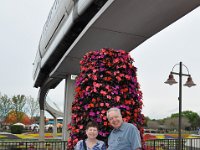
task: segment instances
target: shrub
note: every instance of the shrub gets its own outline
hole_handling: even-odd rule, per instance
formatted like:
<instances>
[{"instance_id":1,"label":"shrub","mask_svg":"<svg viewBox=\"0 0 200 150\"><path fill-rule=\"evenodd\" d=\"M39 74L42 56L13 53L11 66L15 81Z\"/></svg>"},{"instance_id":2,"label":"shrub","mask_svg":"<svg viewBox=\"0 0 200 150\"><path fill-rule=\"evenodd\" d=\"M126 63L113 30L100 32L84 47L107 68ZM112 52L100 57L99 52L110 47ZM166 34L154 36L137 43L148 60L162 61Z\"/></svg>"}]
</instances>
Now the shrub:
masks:
<instances>
[{"instance_id":1,"label":"shrub","mask_svg":"<svg viewBox=\"0 0 200 150\"><path fill-rule=\"evenodd\" d=\"M11 133L16 134L21 134L22 133L24 128L22 127L24 126L18 125L12 125L11 128Z\"/></svg>"}]
</instances>

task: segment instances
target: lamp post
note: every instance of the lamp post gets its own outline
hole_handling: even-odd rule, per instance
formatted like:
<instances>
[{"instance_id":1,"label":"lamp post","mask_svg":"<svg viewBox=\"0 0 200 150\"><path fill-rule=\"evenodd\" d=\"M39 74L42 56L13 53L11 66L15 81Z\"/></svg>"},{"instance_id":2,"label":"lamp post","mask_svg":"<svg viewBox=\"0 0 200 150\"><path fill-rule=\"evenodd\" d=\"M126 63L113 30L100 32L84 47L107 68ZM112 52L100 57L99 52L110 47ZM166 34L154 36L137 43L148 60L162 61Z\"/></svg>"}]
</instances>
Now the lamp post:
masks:
<instances>
[{"instance_id":1,"label":"lamp post","mask_svg":"<svg viewBox=\"0 0 200 150\"><path fill-rule=\"evenodd\" d=\"M179 77L179 98L178 96L179 104L179 114L178 131L178 150L182 150L182 146L181 141L182 141L181 132L182 114L182 76L188 76L188 78L185 84L184 85L184 86L191 87L196 85L193 81L190 74L189 75L189 71L188 69L181 61L179 64L174 65L171 72L170 73L169 77L166 82L163 82L170 85L176 84L177 83L174 78L173 75L178 75ZM179 71L178 73L173 71L173 69L178 65L179 65ZM182 67L184 66L186 68L187 72L187 74L183 74L182 71Z\"/></svg>"}]
</instances>

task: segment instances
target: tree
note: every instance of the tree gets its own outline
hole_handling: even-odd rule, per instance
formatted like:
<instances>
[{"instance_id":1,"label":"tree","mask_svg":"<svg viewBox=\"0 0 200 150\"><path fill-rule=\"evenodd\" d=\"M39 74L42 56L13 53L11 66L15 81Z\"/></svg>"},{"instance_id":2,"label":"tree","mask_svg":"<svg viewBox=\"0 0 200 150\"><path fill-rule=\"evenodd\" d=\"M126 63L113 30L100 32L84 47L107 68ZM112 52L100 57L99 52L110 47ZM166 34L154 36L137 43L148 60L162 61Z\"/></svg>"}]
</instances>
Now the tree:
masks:
<instances>
[{"instance_id":1,"label":"tree","mask_svg":"<svg viewBox=\"0 0 200 150\"><path fill-rule=\"evenodd\" d=\"M196 112L190 111L183 111L182 113L182 117L184 117L188 118L190 125L191 123L191 128L197 129L195 128L199 127L200 121L200 117ZM171 115L172 118L177 117L178 117L179 114L177 113Z\"/></svg>"},{"instance_id":2,"label":"tree","mask_svg":"<svg viewBox=\"0 0 200 150\"><path fill-rule=\"evenodd\" d=\"M160 124L158 123L160 122L156 121L149 120L147 123L148 128L154 129L158 129Z\"/></svg>"},{"instance_id":3,"label":"tree","mask_svg":"<svg viewBox=\"0 0 200 150\"><path fill-rule=\"evenodd\" d=\"M8 114L12 109L13 107L12 108L12 103L11 99L6 95L4 95L0 97L0 120L2 120L3 121Z\"/></svg>"},{"instance_id":4,"label":"tree","mask_svg":"<svg viewBox=\"0 0 200 150\"><path fill-rule=\"evenodd\" d=\"M191 126L191 123L190 123L188 118L184 117L182 119L182 126L181 124L182 128L182 129L186 129L186 128Z\"/></svg>"},{"instance_id":5,"label":"tree","mask_svg":"<svg viewBox=\"0 0 200 150\"><path fill-rule=\"evenodd\" d=\"M172 129L170 130L177 129L178 129L178 118L169 118L165 119L164 125L165 125L167 129Z\"/></svg>"},{"instance_id":6,"label":"tree","mask_svg":"<svg viewBox=\"0 0 200 150\"><path fill-rule=\"evenodd\" d=\"M23 112L17 112L17 113L16 115L16 111L12 110L14 111L9 112L5 119L5 123L9 124L13 124L17 122L18 122L25 124L30 124L30 120L28 116ZM21 116L21 120L19 121L19 119L18 121L16 117L20 115Z\"/></svg>"},{"instance_id":7,"label":"tree","mask_svg":"<svg viewBox=\"0 0 200 150\"><path fill-rule=\"evenodd\" d=\"M177 117L171 117L173 118L169 118L165 119L165 123L164 121L165 126L169 129L177 129L178 131L179 122L179 118ZM182 120L181 125L182 129L186 129L185 128L190 126L190 124L188 118L184 117L182 117Z\"/></svg>"},{"instance_id":8,"label":"tree","mask_svg":"<svg viewBox=\"0 0 200 150\"><path fill-rule=\"evenodd\" d=\"M36 99L35 101L34 98L30 96L26 98L26 102L27 102L26 104L27 108L27 112L30 114L31 122L32 123L36 122L35 121L34 117L35 119L36 115L37 117L39 113L39 103Z\"/></svg>"},{"instance_id":9,"label":"tree","mask_svg":"<svg viewBox=\"0 0 200 150\"><path fill-rule=\"evenodd\" d=\"M148 116L144 116L144 125L143 123L144 127L145 127L149 126L147 124L149 120L150 122L150 118Z\"/></svg>"},{"instance_id":10,"label":"tree","mask_svg":"<svg viewBox=\"0 0 200 150\"><path fill-rule=\"evenodd\" d=\"M133 66L133 60L128 53L122 50L102 49L98 51L92 51L86 54L80 62L81 71L76 79L75 98L72 104L72 115L71 122L68 126L70 131L70 137L68 140L68 150L72 150L77 141L85 138L85 127L88 121L96 121L99 125L99 139L106 141L108 136L112 129L109 125L106 115L107 110L112 107L117 107L121 109L123 119L126 121L136 125L140 131L142 140L143 142L143 129L144 117L141 112L142 108L142 93L140 90L140 86L137 80L137 76L136 74L137 68Z\"/></svg>"},{"instance_id":11,"label":"tree","mask_svg":"<svg viewBox=\"0 0 200 150\"><path fill-rule=\"evenodd\" d=\"M26 103L26 97L23 95L16 95L18 96L13 96L12 101L13 105L13 109L15 112L16 118L16 122L22 122L23 114L22 112L26 113L25 112L25 111L24 107Z\"/></svg>"}]
</instances>

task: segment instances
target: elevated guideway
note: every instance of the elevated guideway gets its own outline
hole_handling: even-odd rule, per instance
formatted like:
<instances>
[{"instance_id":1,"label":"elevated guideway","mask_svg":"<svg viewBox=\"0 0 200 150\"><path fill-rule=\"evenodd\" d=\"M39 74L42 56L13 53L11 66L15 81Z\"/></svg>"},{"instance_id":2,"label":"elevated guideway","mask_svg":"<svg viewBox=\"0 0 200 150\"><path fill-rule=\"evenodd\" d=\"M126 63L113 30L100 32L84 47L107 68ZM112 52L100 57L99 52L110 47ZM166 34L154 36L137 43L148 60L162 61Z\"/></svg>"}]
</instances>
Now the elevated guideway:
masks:
<instances>
[{"instance_id":1,"label":"elevated guideway","mask_svg":"<svg viewBox=\"0 0 200 150\"><path fill-rule=\"evenodd\" d=\"M62 58L49 75L50 77L55 78L65 78L66 75L79 73L79 62L85 53L92 50L100 49L106 47L118 49L123 49L128 51L132 50L145 41L171 24L191 11L200 5L200 0L135 0L109 0L95 16L94 16L81 33L66 51L66 52Z\"/></svg>"},{"instance_id":2,"label":"elevated guideway","mask_svg":"<svg viewBox=\"0 0 200 150\"><path fill-rule=\"evenodd\" d=\"M44 125L43 121L44 111L44 105L45 97L49 89L54 89L64 78L66 82L65 104L64 105L65 109L64 116L64 127L65 129L70 120L70 109L73 98L74 81L69 78L73 74L79 74L79 62L86 52L103 48L123 49L129 52L148 39L168 26L193 10L200 5L200 0L107 0L103 5L86 24L81 30L79 34L72 40L69 36L73 35L73 31L77 33L74 28L67 33L62 33L63 37L59 37L61 40L56 36L51 39L51 44L55 47L54 51L59 50L63 52L61 56L57 57L57 55L51 55L51 59L50 63L46 62L42 67L43 72L38 74L38 75L34 82L34 86L40 88L39 93L39 97L41 113L41 120L40 125ZM43 131L40 130L41 140L45 139ZM63 140L66 140L67 133L63 131ZM78 24L74 23L74 27L78 27ZM58 32L58 35L62 30L63 26ZM84 18L79 18L76 20L83 19L84 21Z\"/></svg>"}]
</instances>

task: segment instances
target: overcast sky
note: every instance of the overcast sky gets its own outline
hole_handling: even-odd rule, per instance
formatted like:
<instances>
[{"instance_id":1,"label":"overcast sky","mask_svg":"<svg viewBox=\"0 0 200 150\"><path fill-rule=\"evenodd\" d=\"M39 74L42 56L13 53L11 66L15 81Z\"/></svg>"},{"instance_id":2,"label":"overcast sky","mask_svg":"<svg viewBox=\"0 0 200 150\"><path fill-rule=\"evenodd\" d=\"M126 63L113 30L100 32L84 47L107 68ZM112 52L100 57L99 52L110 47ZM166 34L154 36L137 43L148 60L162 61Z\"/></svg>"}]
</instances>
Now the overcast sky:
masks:
<instances>
[{"instance_id":1,"label":"overcast sky","mask_svg":"<svg viewBox=\"0 0 200 150\"><path fill-rule=\"evenodd\" d=\"M178 112L178 84L171 86L164 84L173 66L181 61L186 65L197 86L189 88L187 87L183 87L183 110L191 110L200 114L200 51L200 8L198 8L154 36L132 51L131 54L135 61L134 65L138 68L138 78L143 94L143 100L144 104L143 111L144 115L156 119L166 117ZM37 49L43 26L46 20L49 11L53 3L53 0L34 0L30 1L24 0L1 0L0 11L0 18L1 22L0 27L0 71L0 91L2 95L7 94L10 98L14 95L23 94L37 98L38 89L33 88L32 70L33 68L32 64L36 55ZM62 111L63 107L63 103L62 100L64 96L64 83L62 82L55 90L51 90L48 96L48 100L55 101ZM180 67L176 66L173 71L178 72ZM183 83L186 83L187 78L183 76ZM182 72L187 73L186 69L184 67ZM175 76L175 77L178 82L178 76Z\"/></svg>"}]
</instances>

